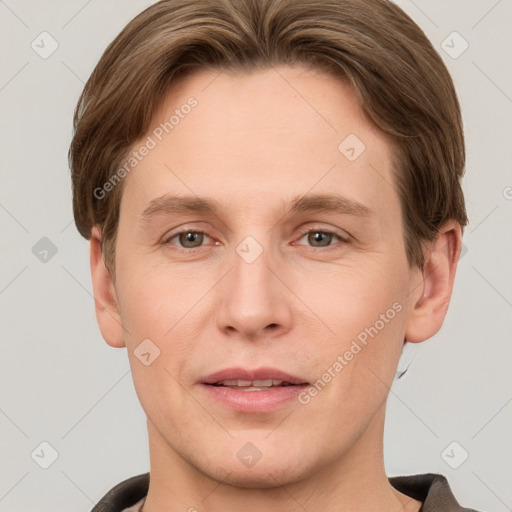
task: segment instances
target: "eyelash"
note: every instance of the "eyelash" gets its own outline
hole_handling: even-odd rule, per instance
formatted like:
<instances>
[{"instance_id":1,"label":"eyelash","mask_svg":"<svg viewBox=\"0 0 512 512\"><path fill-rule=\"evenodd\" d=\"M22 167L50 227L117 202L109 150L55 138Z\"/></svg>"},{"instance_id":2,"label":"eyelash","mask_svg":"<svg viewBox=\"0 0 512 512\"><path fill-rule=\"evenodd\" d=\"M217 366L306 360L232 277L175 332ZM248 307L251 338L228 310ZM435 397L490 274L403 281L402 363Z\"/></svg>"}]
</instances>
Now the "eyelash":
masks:
<instances>
[{"instance_id":1,"label":"eyelash","mask_svg":"<svg viewBox=\"0 0 512 512\"><path fill-rule=\"evenodd\" d=\"M340 240L337 244L333 244L323 247L316 247L310 246L308 247L310 251L315 252L320 250L325 251L330 249L337 248L338 244L348 244L349 240L338 233L334 231L312 228L301 231L300 234L299 240L311 232L332 235ZM185 229L174 233L162 241L162 245L167 245L172 240L182 234L187 233L201 234L209 236L205 231L189 229ZM176 246L178 250L188 253L193 253L202 249L204 245L192 248L187 248Z\"/></svg>"}]
</instances>

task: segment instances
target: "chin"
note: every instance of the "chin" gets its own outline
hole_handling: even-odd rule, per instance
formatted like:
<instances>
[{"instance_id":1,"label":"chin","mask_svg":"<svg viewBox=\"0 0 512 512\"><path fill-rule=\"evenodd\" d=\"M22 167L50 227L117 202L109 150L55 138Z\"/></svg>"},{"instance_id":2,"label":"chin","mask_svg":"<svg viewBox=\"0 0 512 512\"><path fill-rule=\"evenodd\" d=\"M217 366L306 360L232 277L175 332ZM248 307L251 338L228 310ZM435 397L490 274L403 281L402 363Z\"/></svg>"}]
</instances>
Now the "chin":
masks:
<instances>
[{"instance_id":1,"label":"chin","mask_svg":"<svg viewBox=\"0 0 512 512\"><path fill-rule=\"evenodd\" d=\"M222 475L210 475L224 484L239 488L253 489L258 488L262 489L278 487L301 479L300 475L295 475L289 471L289 467L276 469L268 468L262 464L258 469L254 468L247 468L233 467L228 469L222 468Z\"/></svg>"},{"instance_id":2,"label":"chin","mask_svg":"<svg viewBox=\"0 0 512 512\"><path fill-rule=\"evenodd\" d=\"M226 485L241 488L273 488L302 480L314 473L314 469L313 465L306 467L304 464L304 458L301 460L292 460L284 453L278 455L274 454L271 458L262 457L258 462L251 467L246 467L244 464L237 460L227 465L225 455L217 461L212 461L212 464L207 468L202 468L204 473L209 477L221 482Z\"/></svg>"}]
</instances>

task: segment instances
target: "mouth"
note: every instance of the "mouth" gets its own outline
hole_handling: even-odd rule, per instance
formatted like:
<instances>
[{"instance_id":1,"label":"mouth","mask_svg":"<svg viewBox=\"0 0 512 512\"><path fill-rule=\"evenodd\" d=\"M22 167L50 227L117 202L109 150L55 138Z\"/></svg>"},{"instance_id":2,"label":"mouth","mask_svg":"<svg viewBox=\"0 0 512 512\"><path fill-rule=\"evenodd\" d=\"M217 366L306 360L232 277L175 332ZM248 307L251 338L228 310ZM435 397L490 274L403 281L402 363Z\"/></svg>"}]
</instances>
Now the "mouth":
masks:
<instances>
[{"instance_id":1,"label":"mouth","mask_svg":"<svg viewBox=\"0 0 512 512\"><path fill-rule=\"evenodd\" d=\"M242 391L260 391L267 390L278 387L282 387L304 385L308 383L296 384L286 381L271 379L266 380L256 380L252 381L248 380L225 380L210 384L206 384L218 387L225 387L235 389Z\"/></svg>"},{"instance_id":2,"label":"mouth","mask_svg":"<svg viewBox=\"0 0 512 512\"><path fill-rule=\"evenodd\" d=\"M266 389L273 387L279 387L310 384L306 380L302 378L272 367L263 367L255 369L248 369L238 367L234 368L228 368L215 372L200 379L201 383L215 386L236 387L237 389L252 390L253 388Z\"/></svg>"},{"instance_id":3,"label":"mouth","mask_svg":"<svg viewBox=\"0 0 512 512\"><path fill-rule=\"evenodd\" d=\"M261 413L274 410L297 397L309 383L304 379L274 368L262 368L251 370L240 368L232 368L219 371L202 378L199 383L206 392L207 396L219 403L232 409L241 412Z\"/></svg>"}]
</instances>

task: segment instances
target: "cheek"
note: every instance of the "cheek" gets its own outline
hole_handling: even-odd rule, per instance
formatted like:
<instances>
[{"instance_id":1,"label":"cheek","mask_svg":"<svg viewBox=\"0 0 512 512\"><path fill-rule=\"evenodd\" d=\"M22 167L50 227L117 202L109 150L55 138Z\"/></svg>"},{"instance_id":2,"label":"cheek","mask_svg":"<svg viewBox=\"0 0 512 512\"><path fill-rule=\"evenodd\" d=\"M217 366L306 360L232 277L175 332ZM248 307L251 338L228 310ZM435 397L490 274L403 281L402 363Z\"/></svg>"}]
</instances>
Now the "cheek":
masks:
<instances>
[{"instance_id":1,"label":"cheek","mask_svg":"<svg viewBox=\"0 0 512 512\"><path fill-rule=\"evenodd\" d=\"M393 304L398 303L405 309L404 300L407 288L407 280L400 262L385 264L384 255L380 256L373 261L367 257L351 257L339 263L332 263L321 265L317 262L308 264L297 271L294 278L290 273L286 278L294 284L294 291L303 303L296 303L298 309L318 323L318 327L323 329L324 335L333 341L341 341L353 338L366 328L372 325L391 308L387 316L393 319L385 325L401 323L394 320L405 316L395 314L400 307L393 308Z\"/></svg>"},{"instance_id":2,"label":"cheek","mask_svg":"<svg viewBox=\"0 0 512 512\"><path fill-rule=\"evenodd\" d=\"M318 377L329 391L325 395L336 394L332 398L362 409L358 409L359 413L367 407L371 408L386 396L389 386L392 382L396 366L402 347L406 321L406 307L405 302L407 282L399 262L385 266L382 261L372 265L339 267L328 276L310 276L302 282L302 295L308 297L308 305L322 320L317 322L325 335L317 337L314 350L321 358L315 369Z\"/></svg>"},{"instance_id":3,"label":"cheek","mask_svg":"<svg viewBox=\"0 0 512 512\"><path fill-rule=\"evenodd\" d=\"M190 362L201 356L197 342L200 330L204 323L198 316L201 312L200 305L193 306L197 301L196 294L181 283L154 272L142 272L124 276L122 302L123 311L122 320L125 331L125 338L136 391L144 408L152 408L152 411L146 410L153 418L166 403L178 403L180 399L180 388L178 382L187 383L190 379ZM155 396L155 390L163 391Z\"/></svg>"},{"instance_id":4,"label":"cheek","mask_svg":"<svg viewBox=\"0 0 512 512\"><path fill-rule=\"evenodd\" d=\"M152 268L148 270L147 266L134 265L124 269L125 271L119 273L119 282L123 284L119 291L120 304L122 313L123 322L133 343L138 341L134 336L153 337L158 340L163 341L172 335L173 328L193 305L195 294L193 287L187 285L183 279L177 279L174 271Z\"/></svg>"},{"instance_id":5,"label":"cheek","mask_svg":"<svg viewBox=\"0 0 512 512\"><path fill-rule=\"evenodd\" d=\"M189 395L183 393L180 383L187 386L191 378L190 362L198 359L201 355L197 340L204 323L200 318L202 311L197 302L197 291L186 286L183 280L176 280L159 270L146 271L142 270L124 275L122 298L123 312L122 319L135 389L141 404L148 416L154 420L168 422L175 428L182 427L183 420L172 417L166 418L170 404L177 410L184 410Z\"/></svg>"}]
</instances>

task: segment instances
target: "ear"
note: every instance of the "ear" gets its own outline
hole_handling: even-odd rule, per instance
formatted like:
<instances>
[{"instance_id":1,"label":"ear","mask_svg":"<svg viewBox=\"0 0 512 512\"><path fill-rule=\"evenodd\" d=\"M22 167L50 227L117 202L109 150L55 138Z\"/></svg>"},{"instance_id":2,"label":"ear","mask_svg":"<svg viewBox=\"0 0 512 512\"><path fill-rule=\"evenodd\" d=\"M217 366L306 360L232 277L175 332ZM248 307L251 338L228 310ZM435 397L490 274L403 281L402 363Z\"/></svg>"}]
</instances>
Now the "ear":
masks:
<instances>
[{"instance_id":1,"label":"ear","mask_svg":"<svg viewBox=\"0 0 512 512\"><path fill-rule=\"evenodd\" d=\"M426 256L426 261L421 273L422 275L420 285L414 284L416 288L410 293L413 297L413 305L410 311L406 326L405 339L410 342L417 343L429 339L439 331L444 321L448 308L452 292L457 265L460 255L462 240L462 232L461 227L456 221L448 221L441 227L437 236L429 245Z\"/></svg>"},{"instance_id":2,"label":"ear","mask_svg":"<svg viewBox=\"0 0 512 512\"><path fill-rule=\"evenodd\" d=\"M120 348L125 346L120 314L119 313L115 289L111 276L104 263L102 255L101 244L101 232L96 226L91 229L90 246L90 261L96 317L102 335L107 344L115 348Z\"/></svg>"}]
</instances>

